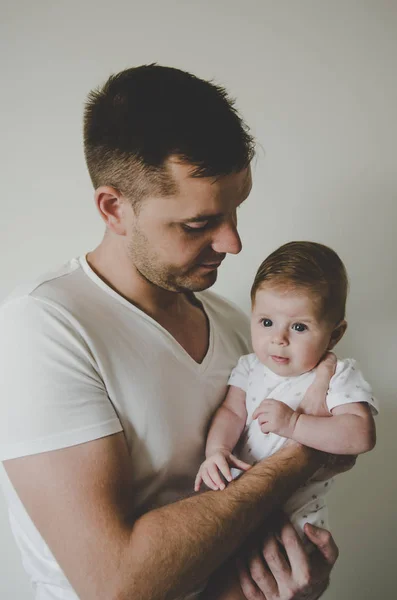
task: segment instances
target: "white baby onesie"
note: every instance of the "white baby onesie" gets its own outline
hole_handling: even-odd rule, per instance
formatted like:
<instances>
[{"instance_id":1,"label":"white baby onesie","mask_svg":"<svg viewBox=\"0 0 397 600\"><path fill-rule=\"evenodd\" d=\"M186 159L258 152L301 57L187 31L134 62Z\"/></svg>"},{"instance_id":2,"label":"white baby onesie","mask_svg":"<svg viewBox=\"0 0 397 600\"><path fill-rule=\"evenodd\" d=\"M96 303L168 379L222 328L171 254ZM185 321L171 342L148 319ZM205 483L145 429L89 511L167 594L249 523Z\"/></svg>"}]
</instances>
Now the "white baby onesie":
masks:
<instances>
[{"instance_id":1,"label":"white baby onesie","mask_svg":"<svg viewBox=\"0 0 397 600\"><path fill-rule=\"evenodd\" d=\"M237 456L251 465L275 453L286 443L287 439L273 433L263 434L257 419L253 420L252 415L263 399L270 398L283 402L296 411L307 390L315 378L315 369L295 377L287 377L276 374L260 362L254 353L240 358L229 379L229 384L241 388L246 394L247 421L244 431L236 449ZM306 540L302 530L306 522L322 527L329 528L328 515L325 496L333 483L333 479L320 482L310 482L304 485L289 499L284 508L302 539ZM370 385L366 382L354 359L338 360L335 373L331 380L326 400L329 411L337 406L354 402L367 402L375 416L378 412L378 401L373 397ZM234 476L242 472L233 469Z\"/></svg>"}]
</instances>

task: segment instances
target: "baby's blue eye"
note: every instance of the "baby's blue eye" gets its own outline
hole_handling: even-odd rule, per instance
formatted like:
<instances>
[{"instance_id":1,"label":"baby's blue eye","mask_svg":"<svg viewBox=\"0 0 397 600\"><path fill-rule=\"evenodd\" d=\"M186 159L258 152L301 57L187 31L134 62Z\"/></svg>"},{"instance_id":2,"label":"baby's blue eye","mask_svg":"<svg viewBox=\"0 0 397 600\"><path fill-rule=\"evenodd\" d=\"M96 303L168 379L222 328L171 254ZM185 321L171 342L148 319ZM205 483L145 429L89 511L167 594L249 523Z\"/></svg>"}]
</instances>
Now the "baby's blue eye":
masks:
<instances>
[{"instance_id":1,"label":"baby's blue eye","mask_svg":"<svg viewBox=\"0 0 397 600\"><path fill-rule=\"evenodd\" d=\"M294 325L293 323L292 329L298 332L302 332L306 330L307 330L307 326L301 323L295 323Z\"/></svg>"},{"instance_id":2,"label":"baby's blue eye","mask_svg":"<svg viewBox=\"0 0 397 600\"><path fill-rule=\"evenodd\" d=\"M273 324L273 322L269 319L263 319L261 322L264 327L271 327Z\"/></svg>"}]
</instances>

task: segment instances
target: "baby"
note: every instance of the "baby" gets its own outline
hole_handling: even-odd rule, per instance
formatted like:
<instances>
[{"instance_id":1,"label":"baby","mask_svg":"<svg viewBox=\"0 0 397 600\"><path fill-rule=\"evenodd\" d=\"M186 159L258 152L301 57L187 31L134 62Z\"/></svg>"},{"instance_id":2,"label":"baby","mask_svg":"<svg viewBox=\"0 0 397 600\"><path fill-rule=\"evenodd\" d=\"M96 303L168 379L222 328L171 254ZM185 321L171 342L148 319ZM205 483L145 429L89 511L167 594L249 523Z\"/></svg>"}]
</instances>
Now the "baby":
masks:
<instances>
[{"instance_id":1,"label":"baby","mask_svg":"<svg viewBox=\"0 0 397 600\"><path fill-rule=\"evenodd\" d=\"M336 253L326 246L311 242L289 242L273 252L259 267L251 292L252 307L251 326L253 353L240 358L229 379L229 388L224 402L216 412L209 431L206 446L206 459L199 469L195 483L196 492L203 481L212 490L225 489L224 480L230 482L235 474L233 467L246 471L254 463L269 456L278 450L290 439L328 453L354 456L374 448L376 435L373 415L378 413L377 402L353 359L338 360L335 373L330 382L326 400L328 416L317 416L301 413L299 406L316 375L316 367L324 357L341 339L346 329L345 310L348 282L345 267ZM303 527L306 522L328 529L327 510L324 497L332 482L312 480L296 492L284 507L300 536L304 540ZM237 457L232 453L237 444Z\"/></svg>"}]
</instances>

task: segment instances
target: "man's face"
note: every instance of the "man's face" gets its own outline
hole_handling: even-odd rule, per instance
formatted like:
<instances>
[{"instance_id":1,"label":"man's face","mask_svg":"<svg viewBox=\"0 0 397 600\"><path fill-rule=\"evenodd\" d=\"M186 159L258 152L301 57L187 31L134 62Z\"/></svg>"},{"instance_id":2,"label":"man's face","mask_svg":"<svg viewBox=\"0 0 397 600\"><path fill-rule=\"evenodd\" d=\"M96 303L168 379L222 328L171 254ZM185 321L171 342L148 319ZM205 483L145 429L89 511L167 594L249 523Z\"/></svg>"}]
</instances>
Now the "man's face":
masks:
<instances>
[{"instance_id":1,"label":"man's face","mask_svg":"<svg viewBox=\"0 0 397 600\"><path fill-rule=\"evenodd\" d=\"M241 242L237 230L237 208L247 197L251 189L251 175L249 167L238 173L216 178L194 178L190 176L191 167L170 159L169 168L176 186L176 192L173 196L151 197L144 199L137 212L131 209L131 219L128 225L128 253L136 268L147 280L164 289L180 292L187 291L201 291L214 284L217 277L217 270L227 253L238 254L241 249Z\"/></svg>"}]
</instances>

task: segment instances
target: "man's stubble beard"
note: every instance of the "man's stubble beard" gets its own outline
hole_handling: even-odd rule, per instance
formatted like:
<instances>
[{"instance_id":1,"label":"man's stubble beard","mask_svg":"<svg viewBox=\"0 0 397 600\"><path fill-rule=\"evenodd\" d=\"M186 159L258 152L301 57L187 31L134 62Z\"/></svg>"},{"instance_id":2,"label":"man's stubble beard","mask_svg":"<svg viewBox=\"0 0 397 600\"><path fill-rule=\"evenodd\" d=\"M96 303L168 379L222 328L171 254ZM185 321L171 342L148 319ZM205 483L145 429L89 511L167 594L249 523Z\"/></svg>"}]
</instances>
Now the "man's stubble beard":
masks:
<instances>
[{"instance_id":1,"label":"man's stubble beard","mask_svg":"<svg viewBox=\"0 0 397 600\"><path fill-rule=\"evenodd\" d=\"M152 250L145 234L138 228L134 228L133 234L128 243L127 250L129 258L138 272L145 280L154 285L165 290L179 293L190 292L198 292L207 289L213 285L218 277L216 269L205 276L198 277L195 273L196 269L194 267L184 273L180 273L180 268L162 262L160 256Z\"/></svg>"}]
</instances>

